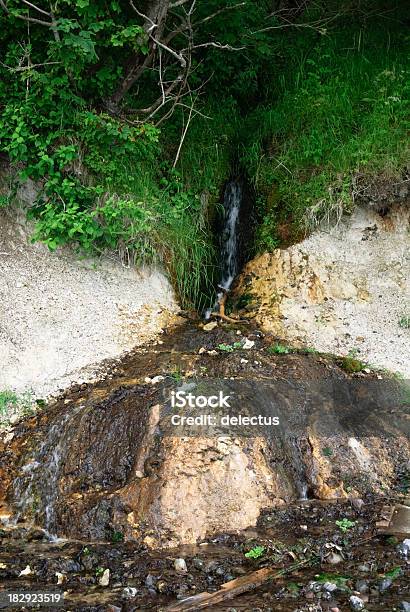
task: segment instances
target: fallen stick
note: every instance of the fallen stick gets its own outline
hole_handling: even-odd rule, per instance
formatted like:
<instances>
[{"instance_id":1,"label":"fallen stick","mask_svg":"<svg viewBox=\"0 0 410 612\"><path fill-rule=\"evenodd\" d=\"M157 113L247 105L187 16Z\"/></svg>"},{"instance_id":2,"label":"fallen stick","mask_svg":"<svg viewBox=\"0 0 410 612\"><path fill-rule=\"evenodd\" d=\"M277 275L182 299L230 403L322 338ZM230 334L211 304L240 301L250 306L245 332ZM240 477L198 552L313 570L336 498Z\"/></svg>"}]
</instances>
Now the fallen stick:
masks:
<instances>
[{"instance_id":1,"label":"fallen stick","mask_svg":"<svg viewBox=\"0 0 410 612\"><path fill-rule=\"evenodd\" d=\"M246 320L236 319L232 318L225 314L225 306L228 295L228 290L224 289L223 287L219 286L220 291L221 293L218 302L219 308L219 312L211 312L211 317L216 317L227 322L237 324L250 323Z\"/></svg>"},{"instance_id":2,"label":"fallen stick","mask_svg":"<svg viewBox=\"0 0 410 612\"><path fill-rule=\"evenodd\" d=\"M272 568L263 568L240 577L223 584L219 590L213 593L204 592L176 603L166 608L164 612L191 612L215 605L248 591L254 590L266 582L273 579L278 578L298 568L314 562L318 562L319 558L315 556L300 562L294 564L282 570L278 571Z\"/></svg>"}]
</instances>

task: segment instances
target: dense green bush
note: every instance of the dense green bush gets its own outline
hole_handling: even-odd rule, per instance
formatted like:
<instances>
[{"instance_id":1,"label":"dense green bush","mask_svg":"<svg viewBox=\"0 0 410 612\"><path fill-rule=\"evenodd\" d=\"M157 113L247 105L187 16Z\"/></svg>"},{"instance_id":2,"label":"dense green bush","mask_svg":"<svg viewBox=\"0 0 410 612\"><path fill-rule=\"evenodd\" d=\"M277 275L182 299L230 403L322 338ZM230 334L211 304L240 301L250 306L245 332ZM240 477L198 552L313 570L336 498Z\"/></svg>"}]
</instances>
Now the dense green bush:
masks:
<instances>
[{"instance_id":1,"label":"dense green bush","mask_svg":"<svg viewBox=\"0 0 410 612\"><path fill-rule=\"evenodd\" d=\"M120 101L112 102L134 59L158 58L159 49L130 3L72 0L50 5L40 0L36 10L17 0L6 0L7 12L0 9L0 150L15 168L18 180L34 179L42 188L30 214L36 221L35 239L42 240L52 249L69 242L92 254L115 248L130 262L162 262L167 268L184 306L203 305L215 278L216 260L210 226L224 182L233 170L246 174L258 192L257 204L261 219L256 248L272 250L281 242L279 226L290 225L297 231L310 220L351 207L354 178L358 173L398 175L406 159L405 102L407 95L405 9L392 3L368 2L357 8L338 0L308 4L308 10L283 20L271 13L276 1L198 0L194 8L195 49L190 58L189 84L173 113L141 114L136 109L150 105L158 87L158 65L145 71L136 85L126 90ZM165 35L187 18L187 6L177 3L165 28ZM171 62L162 47L166 78L178 80L178 61ZM177 52L185 52L187 32L170 38ZM140 9L148 12L153 3L143 1ZM294 2L281 2L281 6L295 6Z\"/></svg>"}]
</instances>

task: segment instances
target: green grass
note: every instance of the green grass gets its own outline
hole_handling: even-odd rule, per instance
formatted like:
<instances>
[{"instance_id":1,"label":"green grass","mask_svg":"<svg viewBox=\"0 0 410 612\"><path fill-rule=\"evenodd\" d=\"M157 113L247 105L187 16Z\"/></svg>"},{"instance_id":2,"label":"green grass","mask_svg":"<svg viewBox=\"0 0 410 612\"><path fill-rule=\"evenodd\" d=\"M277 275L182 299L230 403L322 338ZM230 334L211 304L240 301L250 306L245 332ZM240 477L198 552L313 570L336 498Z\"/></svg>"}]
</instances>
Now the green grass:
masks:
<instances>
[{"instance_id":1,"label":"green grass","mask_svg":"<svg viewBox=\"0 0 410 612\"><path fill-rule=\"evenodd\" d=\"M276 344L271 346L267 349L269 354L276 354L278 355L283 354L288 354L292 352L292 348L285 345L283 345L278 343Z\"/></svg>"},{"instance_id":2,"label":"green grass","mask_svg":"<svg viewBox=\"0 0 410 612\"><path fill-rule=\"evenodd\" d=\"M400 328L406 329L410 329L410 315L407 315L400 318L398 323Z\"/></svg>"},{"instance_id":3,"label":"green grass","mask_svg":"<svg viewBox=\"0 0 410 612\"><path fill-rule=\"evenodd\" d=\"M22 418L34 414L36 405L38 406L42 405L42 400L38 400L34 401L33 396L29 391L19 395L8 389L0 391L0 427L10 425L10 420L13 415L17 415Z\"/></svg>"},{"instance_id":4,"label":"green grass","mask_svg":"<svg viewBox=\"0 0 410 612\"><path fill-rule=\"evenodd\" d=\"M292 223L299 228L309 228L326 218L335 219L344 211L350 212L359 187L357 181L359 174L365 183L380 175L399 178L408 157L407 123L408 113L409 74L407 51L408 35L403 31L382 20L378 23L372 23L364 32L359 24L346 23L314 43L308 52L303 46L287 67L288 76L282 74L279 98L264 103L247 120L243 133L246 139L242 159L263 198L263 219L259 233L259 250L271 249L278 242L278 224L282 222Z\"/></svg>"}]
</instances>

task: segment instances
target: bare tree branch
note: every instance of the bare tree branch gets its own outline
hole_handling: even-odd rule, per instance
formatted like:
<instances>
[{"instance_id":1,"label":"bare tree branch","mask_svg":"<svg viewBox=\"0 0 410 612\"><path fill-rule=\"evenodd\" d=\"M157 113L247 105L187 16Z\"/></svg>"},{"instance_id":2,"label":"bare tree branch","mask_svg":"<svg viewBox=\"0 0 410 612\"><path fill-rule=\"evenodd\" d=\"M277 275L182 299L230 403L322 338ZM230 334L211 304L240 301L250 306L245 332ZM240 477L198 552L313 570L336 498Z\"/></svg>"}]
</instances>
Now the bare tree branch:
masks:
<instances>
[{"instance_id":1,"label":"bare tree branch","mask_svg":"<svg viewBox=\"0 0 410 612\"><path fill-rule=\"evenodd\" d=\"M33 4L27 0L21 0L22 2L31 8L46 16L51 17L51 13L48 12Z\"/></svg>"}]
</instances>

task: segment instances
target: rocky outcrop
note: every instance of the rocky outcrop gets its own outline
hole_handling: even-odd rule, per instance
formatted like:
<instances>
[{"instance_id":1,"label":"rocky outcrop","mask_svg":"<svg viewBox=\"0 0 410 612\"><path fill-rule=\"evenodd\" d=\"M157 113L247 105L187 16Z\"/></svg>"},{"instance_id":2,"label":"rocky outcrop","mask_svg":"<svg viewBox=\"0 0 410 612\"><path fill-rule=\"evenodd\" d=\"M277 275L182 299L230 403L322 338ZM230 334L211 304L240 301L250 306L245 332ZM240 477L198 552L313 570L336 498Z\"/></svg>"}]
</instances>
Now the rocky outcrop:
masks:
<instances>
[{"instance_id":1,"label":"rocky outcrop","mask_svg":"<svg viewBox=\"0 0 410 612\"><path fill-rule=\"evenodd\" d=\"M236 294L246 306L240 315L252 317L260 326L292 344L313 347L317 350L339 354L355 351L362 360L410 376L410 330L401 321L410 315L410 208L407 203L381 207L358 207L350 217L345 217L335 228L322 228L301 243L261 255L246 265L236 285Z\"/></svg>"},{"instance_id":2,"label":"rocky outcrop","mask_svg":"<svg viewBox=\"0 0 410 612\"><path fill-rule=\"evenodd\" d=\"M410 445L407 430L400 425L403 406L392 398L398 381L381 380L373 373L348 376L333 358L314 355L271 355L271 339L248 327L245 336L217 327L209 333L191 323L163 336L163 340L127 356L105 381L75 387L46 409L10 430L0 445L0 510L33 520L53 534L88 540L111 539L115 533L128 540L138 540L152 548L194 543L222 532L237 531L256 524L261 512L302 498L339 499L393 491L407 481ZM198 432L170 428L170 391L182 384L207 397L220 388L234 398L226 415L278 415L281 428L269 430L241 427L218 430L206 427ZM373 400L387 389L387 410L378 410ZM368 403L365 399L373 384L377 385ZM231 352L222 349L237 344ZM199 410L199 414L210 412L209 408Z\"/></svg>"}]
</instances>

